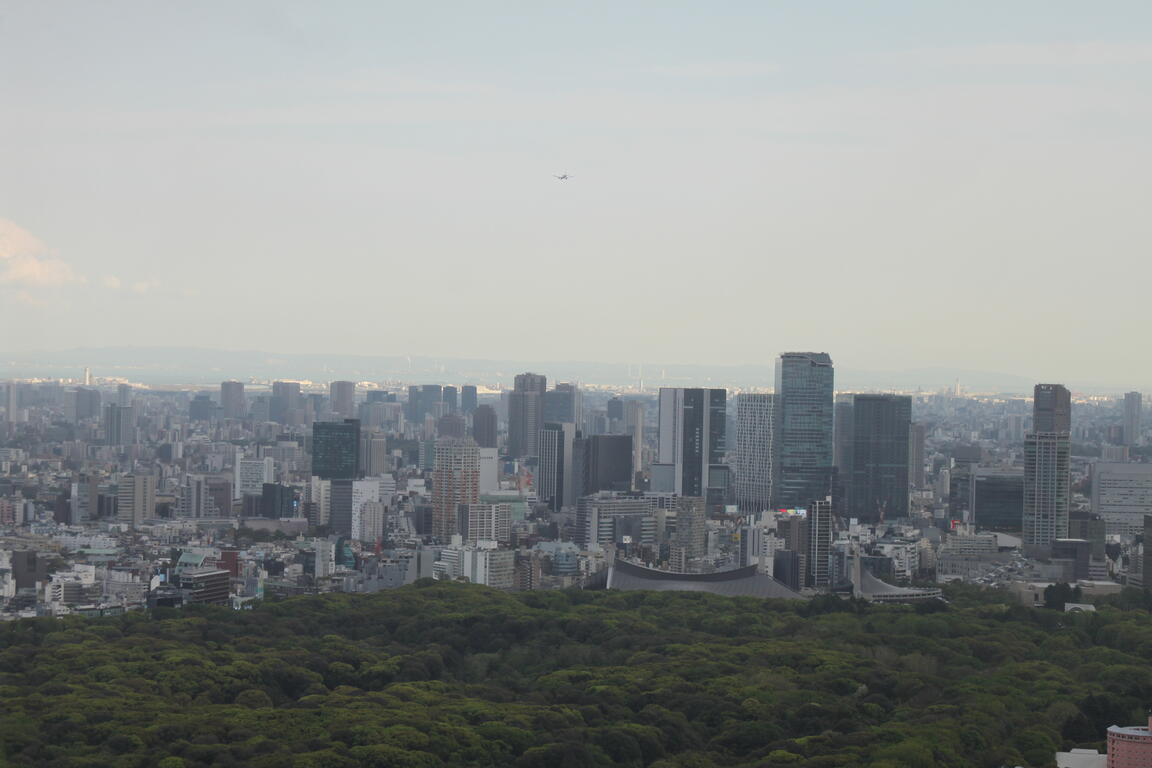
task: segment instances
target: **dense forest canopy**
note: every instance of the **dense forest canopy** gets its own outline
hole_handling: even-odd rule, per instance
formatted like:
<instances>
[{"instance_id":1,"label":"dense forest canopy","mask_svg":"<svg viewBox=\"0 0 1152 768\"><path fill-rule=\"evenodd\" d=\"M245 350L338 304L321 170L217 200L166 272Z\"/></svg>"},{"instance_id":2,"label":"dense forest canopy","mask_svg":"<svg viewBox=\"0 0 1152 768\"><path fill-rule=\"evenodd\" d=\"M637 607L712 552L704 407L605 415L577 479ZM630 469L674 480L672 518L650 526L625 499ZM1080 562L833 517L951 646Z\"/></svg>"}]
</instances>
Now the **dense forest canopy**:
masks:
<instances>
[{"instance_id":1,"label":"dense forest canopy","mask_svg":"<svg viewBox=\"0 0 1152 768\"><path fill-rule=\"evenodd\" d=\"M1049 766L1058 748L1102 746L1107 725L1143 723L1152 695L1152 623L1146 610L1109 608L1083 616L1014 607L955 592L952 606L872 606L828 596L804 603L722 598L700 593L537 592L508 594L464 584L422 583L369 596L339 595L296 598L241 612L204 608L107 619L27 620L0 625L0 766L239 766L296 768L482 766L706 768L710 766Z\"/></svg>"}]
</instances>

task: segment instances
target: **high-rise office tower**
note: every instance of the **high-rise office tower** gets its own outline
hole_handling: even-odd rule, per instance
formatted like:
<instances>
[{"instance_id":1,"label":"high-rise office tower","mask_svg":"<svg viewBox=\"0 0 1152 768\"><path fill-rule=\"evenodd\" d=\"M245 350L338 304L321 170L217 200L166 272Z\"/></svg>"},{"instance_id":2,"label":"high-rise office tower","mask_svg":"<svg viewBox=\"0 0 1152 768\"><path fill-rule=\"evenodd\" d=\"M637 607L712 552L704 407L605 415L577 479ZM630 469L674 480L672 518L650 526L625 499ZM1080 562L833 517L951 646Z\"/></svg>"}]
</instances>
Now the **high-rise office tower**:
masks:
<instances>
[{"instance_id":1,"label":"high-rise office tower","mask_svg":"<svg viewBox=\"0 0 1152 768\"><path fill-rule=\"evenodd\" d=\"M815 588L828 587L831 581L831 565L830 560L834 518L832 497L827 497L821 500L813 500L808 503L807 520L808 545L807 570L807 585Z\"/></svg>"},{"instance_id":2,"label":"high-rise office tower","mask_svg":"<svg viewBox=\"0 0 1152 768\"><path fill-rule=\"evenodd\" d=\"M117 404L122 407L129 407L132 405L133 389L130 385L121 383L117 387Z\"/></svg>"},{"instance_id":3,"label":"high-rise office tower","mask_svg":"<svg viewBox=\"0 0 1152 768\"><path fill-rule=\"evenodd\" d=\"M772 458L773 430L775 418L775 396L770 394L741 394L736 399L735 458L733 486L735 501L742 513L753 513L771 509Z\"/></svg>"},{"instance_id":4,"label":"high-rise office tower","mask_svg":"<svg viewBox=\"0 0 1152 768\"><path fill-rule=\"evenodd\" d=\"M135 424L134 420L135 412L131 406L121 406L117 404L110 403L105 406L104 417L105 444L113 446L134 445L136 440Z\"/></svg>"},{"instance_id":5,"label":"high-rise office tower","mask_svg":"<svg viewBox=\"0 0 1152 768\"><path fill-rule=\"evenodd\" d=\"M782 354L776 364L776 392L778 417L774 434L775 447L773 493L775 497L774 506L780 508L802 508L812 500L825 498L830 493L833 467L833 363L826 353L794 352Z\"/></svg>"},{"instance_id":6,"label":"high-rise office tower","mask_svg":"<svg viewBox=\"0 0 1152 768\"><path fill-rule=\"evenodd\" d=\"M726 433L726 389L661 388L659 394L659 432L658 461L652 468L654 490L676 493L681 496L708 498L711 504L717 491L727 489L727 467L723 463Z\"/></svg>"},{"instance_id":7,"label":"high-rise office tower","mask_svg":"<svg viewBox=\"0 0 1152 768\"><path fill-rule=\"evenodd\" d=\"M542 419L544 423L574 423L580 430L582 411L582 394L576 385L569 383L557 383L554 389L543 394Z\"/></svg>"},{"instance_id":8,"label":"high-rise office tower","mask_svg":"<svg viewBox=\"0 0 1152 768\"><path fill-rule=\"evenodd\" d=\"M330 409L333 414L342 418L351 418L355 416L355 394L356 386L354 382L348 381L334 381L329 384Z\"/></svg>"},{"instance_id":9,"label":"high-rise office tower","mask_svg":"<svg viewBox=\"0 0 1152 768\"><path fill-rule=\"evenodd\" d=\"M853 449L850 500L850 515L866 522L902 518L908 515L909 489L909 437L911 426L911 397L889 394L859 394L854 397L853 410Z\"/></svg>"},{"instance_id":10,"label":"high-rise office tower","mask_svg":"<svg viewBox=\"0 0 1152 768\"><path fill-rule=\"evenodd\" d=\"M101 416L101 394L99 390L95 389L78 388L75 392L75 397L73 410L76 422Z\"/></svg>"},{"instance_id":11,"label":"high-rise office tower","mask_svg":"<svg viewBox=\"0 0 1152 768\"><path fill-rule=\"evenodd\" d=\"M220 383L220 401L221 415L227 419L243 419L247 414L244 383L237 381L225 381Z\"/></svg>"},{"instance_id":12,"label":"high-rise office tower","mask_svg":"<svg viewBox=\"0 0 1152 768\"><path fill-rule=\"evenodd\" d=\"M1124 409L1124 443L1129 446L1135 446L1140 444L1142 427L1142 393L1133 391L1125 394L1123 403Z\"/></svg>"},{"instance_id":13,"label":"high-rise office tower","mask_svg":"<svg viewBox=\"0 0 1152 768\"><path fill-rule=\"evenodd\" d=\"M460 533L459 527L460 505L476 504L479 500L479 486L480 464L478 446L471 440L448 439L436 442L435 466L432 477L432 530L434 537L445 543L454 535Z\"/></svg>"},{"instance_id":14,"label":"high-rise office tower","mask_svg":"<svg viewBox=\"0 0 1152 768\"><path fill-rule=\"evenodd\" d=\"M1071 419L1070 392L1059 384L1037 384L1034 393L1034 431L1027 434L1025 440L1024 503L1022 526L1024 549L1030 554L1047 554L1055 540L1067 538L1070 503L1070 435Z\"/></svg>"},{"instance_id":15,"label":"high-rise office tower","mask_svg":"<svg viewBox=\"0 0 1152 768\"><path fill-rule=\"evenodd\" d=\"M206 422L214 420L218 412L218 407L208 394L202 393L194 396L189 405L189 421L202 421Z\"/></svg>"},{"instance_id":16,"label":"high-rise office tower","mask_svg":"<svg viewBox=\"0 0 1152 768\"><path fill-rule=\"evenodd\" d=\"M358 477L360 438L360 425L358 420L346 419L342 422L315 422L312 427L312 474L323 479L352 479Z\"/></svg>"},{"instance_id":17,"label":"high-rise office tower","mask_svg":"<svg viewBox=\"0 0 1152 768\"><path fill-rule=\"evenodd\" d=\"M592 435L585 438L578 438L575 442L574 471L576 475L574 489L577 497L603 491L628 491L632 489L634 478L632 435Z\"/></svg>"},{"instance_id":18,"label":"high-rise office tower","mask_svg":"<svg viewBox=\"0 0 1152 768\"><path fill-rule=\"evenodd\" d=\"M70 509L70 524L83 524L96 519L98 515L99 481L91 475L81 474L71 486Z\"/></svg>"},{"instance_id":19,"label":"high-rise office tower","mask_svg":"<svg viewBox=\"0 0 1152 768\"><path fill-rule=\"evenodd\" d=\"M642 472L644 463L644 439L645 405L642 400L634 399L625 400L624 411L624 433L632 436L632 446L633 456L632 465L634 474Z\"/></svg>"},{"instance_id":20,"label":"high-rise office tower","mask_svg":"<svg viewBox=\"0 0 1152 768\"><path fill-rule=\"evenodd\" d=\"M918 422L912 424L910 432L909 460L910 464L910 483L914 489L922 489L926 486L925 463L926 437L927 432L925 424Z\"/></svg>"},{"instance_id":21,"label":"high-rise office tower","mask_svg":"<svg viewBox=\"0 0 1152 768\"><path fill-rule=\"evenodd\" d=\"M389 451L387 438L382 432L366 433L362 432L359 461L361 474L367 477L378 477L391 472L393 468L393 457Z\"/></svg>"},{"instance_id":22,"label":"high-rise office tower","mask_svg":"<svg viewBox=\"0 0 1152 768\"><path fill-rule=\"evenodd\" d=\"M454 386L445 386L442 391L442 400L445 405L447 414L453 414L457 413L459 409L458 402L458 389Z\"/></svg>"},{"instance_id":23,"label":"high-rise office tower","mask_svg":"<svg viewBox=\"0 0 1152 768\"><path fill-rule=\"evenodd\" d=\"M292 487L274 483L267 483L261 488L260 516L273 519L296 517L296 504L295 493Z\"/></svg>"},{"instance_id":24,"label":"high-rise office tower","mask_svg":"<svg viewBox=\"0 0 1152 768\"><path fill-rule=\"evenodd\" d=\"M222 518L231 515L231 483L224 479L202 474L187 474L180 490L178 504L178 513L181 517L192 518Z\"/></svg>"},{"instance_id":25,"label":"high-rise office tower","mask_svg":"<svg viewBox=\"0 0 1152 768\"><path fill-rule=\"evenodd\" d=\"M329 514L328 523L333 534L359 538L363 528L363 508L367 503L379 502L380 484L378 480L356 480L343 478L331 480L330 485Z\"/></svg>"},{"instance_id":26,"label":"high-rise office tower","mask_svg":"<svg viewBox=\"0 0 1152 768\"><path fill-rule=\"evenodd\" d=\"M854 449L853 438L854 417L853 412L853 396L849 394L836 396L834 404L833 451L833 482L832 495L840 499L841 508L850 509L848 496L851 488L852 461Z\"/></svg>"},{"instance_id":27,"label":"high-rise office tower","mask_svg":"<svg viewBox=\"0 0 1152 768\"><path fill-rule=\"evenodd\" d=\"M466 425L464 417L456 413L447 413L436 420L436 434L438 438L450 437L461 438L465 437Z\"/></svg>"},{"instance_id":28,"label":"high-rise office tower","mask_svg":"<svg viewBox=\"0 0 1152 768\"><path fill-rule=\"evenodd\" d=\"M608 399L606 406L606 416L610 424L614 422L622 422L624 418L624 400L618 396Z\"/></svg>"},{"instance_id":29,"label":"high-rise office tower","mask_svg":"<svg viewBox=\"0 0 1152 768\"><path fill-rule=\"evenodd\" d=\"M18 422L20 409L19 404L19 391L17 382L11 380L5 387L5 398L4 402L5 410L5 417L8 422Z\"/></svg>"},{"instance_id":30,"label":"high-rise office tower","mask_svg":"<svg viewBox=\"0 0 1152 768\"><path fill-rule=\"evenodd\" d=\"M443 401L443 387L440 385L433 384L431 385L422 385L420 392L420 409L419 420L430 414L434 416L442 415L439 410Z\"/></svg>"},{"instance_id":31,"label":"high-rise office tower","mask_svg":"<svg viewBox=\"0 0 1152 768\"><path fill-rule=\"evenodd\" d=\"M466 415L473 413L476 409L478 404L477 389L475 385L464 385L461 387L460 400L461 412Z\"/></svg>"},{"instance_id":32,"label":"high-rise office tower","mask_svg":"<svg viewBox=\"0 0 1152 768\"><path fill-rule=\"evenodd\" d=\"M509 395L508 434L508 454L515 458L539 456L538 443L540 429L543 424L542 413L543 398L546 391L547 381L545 376L532 373L523 373L515 377L514 389Z\"/></svg>"},{"instance_id":33,"label":"high-rise office tower","mask_svg":"<svg viewBox=\"0 0 1152 768\"><path fill-rule=\"evenodd\" d=\"M574 443L576 434L575 425L570 423L544 423L539 438L539 460L535 483L538 498L555 512L574 503L576 496L574 469Z\"/></svg>"},{"instance_id":34,"label":"high-rise office tower","mask_svg":"<svg viewBox=\"0 0 1152 768\"><path fill-rule=\"evenodd\" d=\"M480 405L475 408L472 415L472 432L473 438L480 448L497 448L498 424L496 410L489 405Z\"/></svg>"},{"instance_id":35,"label":"high-rise office tower","mask_svg":"<svg viewBox=\"0 0 1152 768\"><path fill-rule=\"evenodd\" d=\"M422 421L423 413L420 402L421 398L421 391L419 386L411 385L407 389L408 394L405 413L407 420L414 422Z\"/></svg>"},{"instance_id":36,"label":"high-rise office tower","mask_svg":"<svg viewBox=\"0 0 1152 768\"><path fill-rule=\"evenodd\" d=\"M808 511L804 510L776 514L777 534L783 543L784 550L794 554L796 560L784 569L788 575L786 582L795 589L802 587L807 581L810 544ZM776 552L778 566L780 563L780 552Z\"/></svg>"},{"instance_id":37,"label":"high-rise office tower","mask_svg":"<svg viewBox=\"0 0 1152 768\"><path fill-rule=\"evenodd\" d=\"M1033 432L1042 433L1071 432L1071 404L1070 391L1061 384L1037 384L1034 389L1033 412Z\"/></svg>"},{"instance_id":38,"label":"high-rise office tower","mask_svg":"<svg viewBox=\"0 0 1152 768\"><path fill-rule=\"evenodd\" d=\"M302 407L301 391L299 382L277 381L272 384L272 394L269 407L270 420L283 424L289 423L297 417Z\"/></svg>"},{"instance_id":39,"label":"high-rise office tower","mask_svg":"<svg viewBox=\"0 0 1152 768\"><path fill-rule=\"evenodd\" d=\"M1152 463L1098 461L1092 465L1091 486L1092 512L1101 516L1105 521L1108 535L1135 536L1142 532L1143 518L1152 508ZM1152 572L1145 575L1147 585L1152 588ZM1145 545L1146 549L1152 549L1152 539Z\"/></svg>"},{"instance_id":40,"label":"high-rise office tower","mask_svg":"<svg viewBox=\"0 0 1152 768\"><path fill-rule=\"evenodd\" d=\"M134 529L140 526L144 520L154 516L156 505L156 476L149 474L130 474L121 477L118 487L117 514L119 522Z\"/></svg>"}]
</instances>

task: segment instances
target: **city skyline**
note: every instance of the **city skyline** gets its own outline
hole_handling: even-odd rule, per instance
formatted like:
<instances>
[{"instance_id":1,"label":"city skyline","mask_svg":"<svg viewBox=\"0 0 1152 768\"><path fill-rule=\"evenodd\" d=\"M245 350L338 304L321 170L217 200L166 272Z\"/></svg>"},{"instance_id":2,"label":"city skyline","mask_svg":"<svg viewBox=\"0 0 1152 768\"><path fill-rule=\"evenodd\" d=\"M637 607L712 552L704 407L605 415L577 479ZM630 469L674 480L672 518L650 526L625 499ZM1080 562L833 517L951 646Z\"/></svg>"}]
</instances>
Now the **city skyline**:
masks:
<instances>
[{"instance_id":1,"label":"city skyline","mask_svg":"<svg viewBox=\"0 0 1152 768\"><path fill-rule=\"evenodd\" d=\"M694 768L741 766L1152 768L1152 475L1152 361L1137 353L1152 249L1152 5L1146 0L984 0L531 2L0 0L0 459L0 768L11 766L456 766Z\"/></svg>"}]
</instances>

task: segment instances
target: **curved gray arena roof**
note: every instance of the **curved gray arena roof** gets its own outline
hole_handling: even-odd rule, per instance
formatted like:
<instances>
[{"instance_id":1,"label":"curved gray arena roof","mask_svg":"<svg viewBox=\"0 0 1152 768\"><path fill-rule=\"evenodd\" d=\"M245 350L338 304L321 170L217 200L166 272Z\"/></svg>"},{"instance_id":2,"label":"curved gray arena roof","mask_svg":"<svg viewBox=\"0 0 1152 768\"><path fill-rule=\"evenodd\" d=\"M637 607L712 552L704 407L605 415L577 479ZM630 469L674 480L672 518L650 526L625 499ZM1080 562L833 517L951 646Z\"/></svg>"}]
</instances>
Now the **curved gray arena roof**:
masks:
<instances>
[{"instance_id":1,"label":"curved gray arena roof","mask_svg":"<svg viewBox=\"0 0 1152 768\"><path fill-rule=\"evenodd\" d=\"M623 561L617 561L609 569L606 588L617 590L696 591L728 596L742 596L766 598L806 599L802 596L767 574L760 573L755 565L727 571L702 574L687 574L656 570Z\"/></svg>"},{"instance_id":2,"label":"curved gray arena roof","mask_svg":"<svg viewBox=\"0 0 1152 768\"><path fill-rule=\"evenodd\" d=\"M906 597L915 597L927 595L938 595L941 590L929 588L911 588L892 585L880 580L865 568L861 568L861 591L865 596Z\"/></svg>"}]
</instances>

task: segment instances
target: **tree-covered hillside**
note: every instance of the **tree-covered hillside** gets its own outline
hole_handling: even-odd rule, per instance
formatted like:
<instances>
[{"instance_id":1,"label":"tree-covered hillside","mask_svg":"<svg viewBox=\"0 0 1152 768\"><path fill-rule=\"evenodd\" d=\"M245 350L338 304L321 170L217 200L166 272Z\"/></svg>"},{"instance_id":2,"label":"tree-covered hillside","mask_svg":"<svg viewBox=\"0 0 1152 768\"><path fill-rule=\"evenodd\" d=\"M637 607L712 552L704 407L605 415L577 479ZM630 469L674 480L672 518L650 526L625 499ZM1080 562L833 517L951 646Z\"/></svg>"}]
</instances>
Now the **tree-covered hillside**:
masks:
<instances>
[{"instance_id":1,"label":"tree-covered hillside","mask_svg":"<svg viewBox=\"0 0 1152 768\"><path fill-rule=\"evenodd\" d=\"M224 766L340 768L344 766L685 766L953 766L1050 765L1058 747L1101 746L1108 724L1141 722L1152 699L1152 628L1147 611L1107 609L1095 615L1074 615L989 604L911 608L869 606L827 598L801 604L678 593L557 592L505 594L462 584L424 584L369 596L331 595L266 604L251 612L206 609L99 620L25 620L0 627L0 766Z\"/></svg>"}]
</instances>

